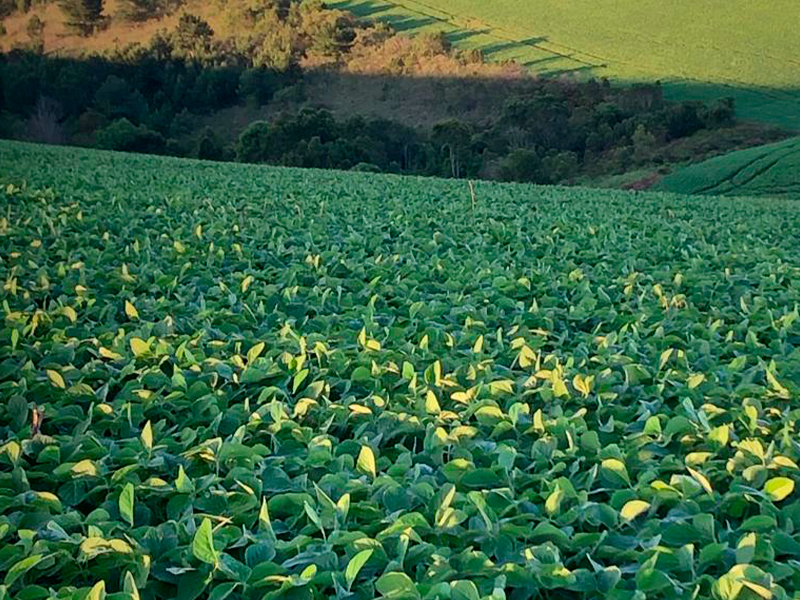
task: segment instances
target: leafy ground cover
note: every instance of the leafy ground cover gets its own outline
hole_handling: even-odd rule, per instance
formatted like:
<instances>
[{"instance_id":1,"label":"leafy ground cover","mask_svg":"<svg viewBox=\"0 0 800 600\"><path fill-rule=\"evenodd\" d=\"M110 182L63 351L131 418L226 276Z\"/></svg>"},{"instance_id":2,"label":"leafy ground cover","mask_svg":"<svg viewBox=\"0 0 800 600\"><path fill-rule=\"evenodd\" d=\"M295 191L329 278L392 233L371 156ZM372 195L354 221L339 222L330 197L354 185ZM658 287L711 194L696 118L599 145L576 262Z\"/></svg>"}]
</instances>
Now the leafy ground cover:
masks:
<instances>
[{"instance_id":1,"label":"leafy ground cover","mask_svg":"<svg viewBox=\"0 0 800 600\"><path fill-rule=\"evenodd\" d=\"M419 598L456 600L546 598L788 598L800 588L797 404L800 361L798 205L761 199L727 199L479 183L472 196L465 182L219 164L4 142L0 145L0 277L4 321L0 333L0 598Z\"/></svg>"},{"instance_id":2,"label":"leafy ground cover","mask_svg":"<svg viewBox=\"0 0 800 600\"><path fill-rule=\"evenodd\" d=\"M667 176L656 185L660 189L689 194L735 194L740 195L786 197L796 198L800 197L800 183L797 176L800 171L800 138L793 138L783 142L760 146L740 151L734 152L683 168Z\"/></svg>"},{"instance_id":3,"label":"leafy ground cover","mask_svg":"<svg viewBox=\"0 0 800 600\"><path fill-rule=\"evenodd\" d=\"M723 4L709 0L680 5L650 0L560 2L556 0L529 2L521 0L340 0L331 4L366 17L385 20L401 31L444 31L460 47L480 49L490 60L517 60L543 76L570 73L632 81L664 80L669 96L679 99L703 99L735 96L741 117L800 128L798 80L798 38L793 33L800 21L794 0L782 0L770 4L769 12L757 3L737 0Z\"/></svg>"}]
</instances>

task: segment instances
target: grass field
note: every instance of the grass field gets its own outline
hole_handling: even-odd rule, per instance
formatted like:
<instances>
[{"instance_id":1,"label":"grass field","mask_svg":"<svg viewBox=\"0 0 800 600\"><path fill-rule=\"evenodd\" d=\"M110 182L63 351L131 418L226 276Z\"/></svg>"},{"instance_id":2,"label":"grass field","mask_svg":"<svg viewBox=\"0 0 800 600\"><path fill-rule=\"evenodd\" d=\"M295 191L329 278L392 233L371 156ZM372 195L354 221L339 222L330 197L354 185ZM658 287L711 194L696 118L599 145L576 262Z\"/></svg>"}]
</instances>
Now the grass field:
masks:
<instances>
[{"instance_id":1,"label":"grass field","mask_svg":"<svg viewBox=\"0 0 800 600\"><path fill-rule=\"evenodd\" d=\"M756 147L727 154L679 170L664 178L657 186L660 189L689 194L713 194L765 196L800 198L800 138L792 138L783 142Z\"/></svg>"},{"instance_id":2,"label":"grass field","mask_svg":"<svg viewBox=\"0 0 800 600\"><path fill-rule=\"evenodd\" d=\"M800 383L800 220L797 203L478 183L472 196L465 182L222 164L4 142L0 144L0 292L4 317L0 337L0 598L214 598L519 600L529 598L787 598L800 588L800 510L797 431Z\"/></svg>"},{"instance_id":3,"label":"grass field","mask_svg":"<svg viewBox=\"0 0 800 600\"><path fill-rule=\"evenodd\" d=\"M339 0L330 4L367 17L386 20L402 31L446 31L458 46L481 49L490 60L514 59L527 65L535 72L551 76L567 73L609 77L621 81L667 81L669 95L681 98L703 98L733 95L737 99L741 116L800 129L800 38L795 34L800 24L800 13L794 0L779 0L770 3L767 11L763 2L702 0L690 3L663 2L658 0L579 0L575 1L467 0Z\"/></svg>"}]
</instances>

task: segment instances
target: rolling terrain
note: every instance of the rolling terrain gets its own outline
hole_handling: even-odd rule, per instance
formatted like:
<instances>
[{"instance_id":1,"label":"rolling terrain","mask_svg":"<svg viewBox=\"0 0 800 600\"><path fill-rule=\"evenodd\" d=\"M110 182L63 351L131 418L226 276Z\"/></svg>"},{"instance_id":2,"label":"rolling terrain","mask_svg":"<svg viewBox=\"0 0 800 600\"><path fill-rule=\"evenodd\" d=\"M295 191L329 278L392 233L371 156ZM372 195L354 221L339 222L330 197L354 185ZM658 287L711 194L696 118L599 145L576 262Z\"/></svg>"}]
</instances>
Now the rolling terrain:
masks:
<instances>
[{"instance_id":1,"label":"rolling terrain","mask_svg":"<svg viewBox=\"0 0 800 600\"><path fill-rule=\"evenodd\" d=\"M401 31L445 31L457 46L480 49L491 61L513 59L546 76L569 74L610 78L616 81L663 81L666 85L667 95L674 98L701 99L734 96L741 118L769 122L796 129L800 127L800 38L795 34L800 24L800 15L794 0L777 0L766 11L762 3L739 0L723 3L708 0L682 5L655 0L545 1L498 0L490 3L479 0L340 0L330 4L362 16L388 22Z\"/></svg>"},{"instance_id":2,"label":"rolling terrain","mask_svg":"<svg viewBox=\"0 0 800 600\"><path fill-rule=\"evenodd\" d=\"M5 316L0 327L0 594L13 598L267 600L497 600L697 598L787 600L800 586L798 402L800 395L800 214L797 201L622 192L277 168L0 142L0 298Z\"/></svg>"},{"instance_id":3,"label":"rolling terrain","mask_svg":"<svg viewBox=\"0 0 800 600\"><path fill-rule=\"evenodd\" d=\"M766 196L800 198L800 138L793 138L785 141L733 152L677 170L660 181L656 189L692 194Z\"/></svg>"}]
</instances>

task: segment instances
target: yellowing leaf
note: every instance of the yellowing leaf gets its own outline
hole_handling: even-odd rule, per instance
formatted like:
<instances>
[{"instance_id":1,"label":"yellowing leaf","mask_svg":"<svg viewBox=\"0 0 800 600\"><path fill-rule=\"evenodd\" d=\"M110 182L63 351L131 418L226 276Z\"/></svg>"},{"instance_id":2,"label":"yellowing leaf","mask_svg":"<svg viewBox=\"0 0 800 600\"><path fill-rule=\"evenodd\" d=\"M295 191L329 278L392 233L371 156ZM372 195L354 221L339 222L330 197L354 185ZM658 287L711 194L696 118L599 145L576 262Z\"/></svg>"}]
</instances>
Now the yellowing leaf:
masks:
<instances>
[{"instance_id":1,"label":"yellowing leaf","mask_svg":"<svg viewBox=\"0 0 800 600\"><path fill-rule=\"evenodd\" d=\"M65 389L66 385L64 380L60 373L56 372L58 371L48 369L46 372L48 377L53 385L61 389Z\"/></svg>"},{"instance_id":2,"label":"yellowing leaf","mask_svg":"<svg viewBox=\"0 0 800 600\"><path fill-rule=\"evenodd\" d=\"M797 470L798 466L793 460L787 457L778 455L774 457L772 466L776 466L789 468Z\"/></svg>"},{"instance_id":3,"label":"yellowing leaf","mask_svg":"<svg viewBox=\"0 0 800 600\"><path fill-rule=\"evenodd\" d=\"M84 600L105 600L106 596L106 592L105 581L101 580L94 585L90 590L86 596Z\"/></svg>"},{"instance_id":4,"label":"yellowing leaf","mask_svg":"<svg viewBox=\"0 0 800 600\"><path fill-rule=\"evenodd\" d=\"M535 352L527 345L523 345L520 350L518 357L519 363L522 368L527 368L535 365L537 361L537 356Z\"/></svg>"},{"instance_id":5,"label":"yellowing leaf","mask_svg":"<svg viewBox=\"0 0 800 600\"><path fill-rule=\"evenodd\" d=\"M706 380L704 374L695 374L690 376L687 381L687 385L689 389L693 389L697 387Z\"/></svg>"},{"instance_id":6,"label":"yellowing leaf","mask_svg":"<svg viewBox=\"0 0 800 600\"><path fill-rule=\"evenodd\" d=\"M534 413L533 422L533 427L535 431L539 431L541 432L545 431L545 426L544 422L543 413L541 409L536 409L538 410Z\"/></svg>"},{"instance_id":7,"label":"yellowing leaf","mask_svg":"<svg viewBox=\"0 0 800 600\"><path fill-rule=\"evenodd\" d=\"M131 302L126 300L125 303L125 312L129 319L134 320L139 320L139 315L138 311L136 308Z\"/></svg>"},{"instance_id":8,"label":"yellowing leaf","mask_svg":"<svg viewBox=\"0 0 800 600\"><path fill-rule=\"evenodd\" d=\"M247 354L247 359L248 365L255 361L262 353L265 348L265 342L259 342L250 348Z\"/></svg>"},{"instance_id":9,"label":"yellowing leaf","mask_svg":"<svg viewBox=\"0 0 800 600\"><path fill-rule=\"evenodd\" d=\"M759 596L765 600L771 600L773 596L772 592L768 589L758 584L749 581L745 579L740 579L741 584L748 588L754 592Z\"/></svg>"},{"instance_id":10,"label":"yellowing leaf","mask_svg":"<svg viewBox=\"0 0 800 600\"><path fill-rule=\"evenodd\" d=\"M769 385L770 389L774 392L781 398L786 399L790 398L789 392L787 388L781 384L770 370L766 370L766 375Z\"/></svg>"},{"instance_id":11,"label":"yellowing leaf","mask_svg":"<svg viewBox=\"0 0 800 600\"><path fill-rule=\"evenodd\" d=\"M511 380L505 379L507 380L500 380L489 383L489 390L492 395L497 395L501 393L513 393L514 389L514 382Z\"/></svg>"},{"instance_id":12,"label":"yellowing leaf","mask_svg":"<svg viewBox=\"0 0 800 600\"><path fill-rule=\"evenodd\" d=\"M348 407L351 413L355 414L366 415L370 415L374 412L368 407L355 403L351 403Z\"/></svg>"},{"instance_id":13,"label":"yellowing leaf","mask_svg":"<svg viewBox=\"0 0 800 600\"><path fill-rule=\"evenodd\" d=\"M632 521L651 507L650 503L639 500L631 500L624 505L620 513L621 518L626 521Z\"/></svg>"},{"instance_id":14,"label":"yellowing leaf","mask_svg":"<svg viewBox=\"0 0 800 600\"><path fill-rule=\"evenodd\" d=\"M697 481L709 495L713 495L713 490L709 481L703 474L695 470L690 467L687 467L688 470L693 479Z\"/></svg>"},{"instance_id":15,"label":"yellowing leaf","mask_svg":"<svg viewBox=\"0 0 800 600\"><path fill-rule=\"evenodd\" d=\"M707 461L713 454L710 452L693 452L686 455L685 462L686 464L691 466L700 465Z\"/></svg>"},{"instance_id":16,"label":"yellowing leaf","mask_svg":"<svg viewBox=\"0 0 800 600\"><path fill-rule=\"evenodd\" d=\"M135 277L131 276L127 264L123 263L121 269L121 277L124 281L131 282L135 281Z\"/></svg>"},{"instance_id":17,"label":"yellowing leaf","mask_svg":"<svg viewBox=\"0 0 800 600\"><path fill-rule=\"evenodd\" d=\"M77 314L74 308L69 306L65 306L61 309L61 313L69 319L74 324L77 320Z\"/></svg>"},{"instance_id":18,"label":"yellowing leaf","mask_svg":"<svg viewBox=\"0 0 800 600\"><path fill-rule=\"evenodd\" d=\"M470 390L466 391L453 392L450 397L456 402L463 404L469 404L474 396L474 392L471 388Z\"/></svg>"},{"instance_id":19,"label":"yellowing leaf","mask_svg":"<svg viewBox=\"0 0 800 600\"><path fill-rule=\"evenodd\" d=\"M545 503L545 508L548 515L554 515L558 513L564 494L563 490L559 485L555 488L548 497Z\"/></svg>"},{"instance_id":20,"label":"yellowing leaf","mask_svg":"<svg viewBox=\"0 0 800 600\"><path fill-rule=\"evenodd\" d=\"M76 477L93 477L98 475L98 469L94 462L88 459L78 461L71 469L71 473Z\"/></svg>"},{"instance_id":21,"label":"yellowing leaf","mask_svg":"<svg viewBox=\"0 0 800 600\"><path fill-rule=\"evenodd\" d=\"M769 495L772 500L778 502L783 500L794 491L795 484L793 480L785 477L776 477L767 481L764 487L764 491Z\"/></svg>"},{"instance_id":22,"label":"yellowing leaf","mask_svg":"<svg viewBox=\"0 0 800 600\"><path fill-rule=\"evenodd\" d=\"M293 417L301 417L305 415L311 407L318 404L315 400L306 397L299 400L295 405L293 412Z\"/></svg>"},{"instance_id":23,"label":"yellowing leaf","mask_svg":"<svg viewBox=\"0 0 800 600\"><path fill-rule=\"evenodd\" d=\"M585 397L588 397L591 392L592 384L593 386L594 377L590 376L587 377L580 374L576 374L573 379L573 387Z\"/></svg>"},{"instance_id":24,"label":"yellowing leaf","mask_svg":"<svg viewBox=\"0 0 800 600\"><path fill-rule=\"evenodd\" d=\"M553 392L556 397L568 397L569 393L568 389L563 379L559 376L554 376L552 383Z\"/></svg>"},{"instance_id":25,"label":"yellowing leaf","mask_svg":"<svg viewBox=\"0 0 800 600\"><path fill-rule=\"evenodd\" d=\"M437 414L441 413L441 408L434 392L429 389L426 394L425 409L427 413L432 414Z\"/></svg>"},{"instance_id":26,"label":"yellowing leaf","mask_svg":"<svg viewBox=\"0 0 800 600\"><path fill-rule=\"evenodd\" d=\"M473 353L479 353L482 351L484 343L484 336L480 335L474 344L472 349Z\"/></svg>"},{"instance_id":27,"label":"yellowing leaf","mask_svg":"<svg viewBox=\"0 0 800 600\"><path fill-rule=\"evenodd\" d=\"M376 463L374 453L370 447L365 445L361 447L357 460L357 466L358 470L374 478L376 477Z\"/></svg>"},{"instance_id":28,"label":"yellowing leaf","mask_svg":"<svg viewBox=\"0 0 800 600\"><path fill-rule=\"evenodd\" d=\"M612 480L616 479L630 485L630 479L625 465L621 460L610 458L602 461L601 465L601 469L606 475L611 477Z\"/></svg>"},{"instance_id":29,"label":"yellowing leaf","mask_svg":"<svg viewBox=\"0 0 800 600\"><path fill-rule=\"evenodd\" d=\"M663 369L663 368L669 360L673 352L673 349L667 349L662 352L660 356L659 363L659 369Z\"/></svg>"},{"instance_id":30,"label":"yellowing leaf","mask_svg":"<svg viewBox=\"0 0 800 600\"><path fill-rule=\"evenodd\" d=\"M148 420L145 425L142 431L140 438L143 445L148 452L152 450L153 446L153 434L151 422Z\"/></svg>"},{"instance_id":31,"label":"yellowing leaf","mask_svg":"<svg viewBox=\"0 0 800 600\"><path fill-rule=\"evenodd\" d=\"M107 359L112 360L122 360L123 356L104 347L100 347L99 352L100 356Z\"/></svg>"},{"instance_id":32,"label":"yellowing leaf","mask_svg":"<svg viewBox=\"0 0 800 600\"><path fill-rule=\"evenodd\" d=\"M252 275L247 275L244 279L241 284L241 289L242 293L248 292L247 291L252 283L253 283L254 279Z\"/></svg>"},{"instance_id":33,"label":"yellowing leaf","mask_svg":"<svg viewBox=\"0 0 800 600\"><path fill-rule=\"evenodd\" d=\"M150 349L150 344L141 339L136 337L130 339L130 345L131 349L136 357L144 356Z\"/></svg>"}]
</instances>

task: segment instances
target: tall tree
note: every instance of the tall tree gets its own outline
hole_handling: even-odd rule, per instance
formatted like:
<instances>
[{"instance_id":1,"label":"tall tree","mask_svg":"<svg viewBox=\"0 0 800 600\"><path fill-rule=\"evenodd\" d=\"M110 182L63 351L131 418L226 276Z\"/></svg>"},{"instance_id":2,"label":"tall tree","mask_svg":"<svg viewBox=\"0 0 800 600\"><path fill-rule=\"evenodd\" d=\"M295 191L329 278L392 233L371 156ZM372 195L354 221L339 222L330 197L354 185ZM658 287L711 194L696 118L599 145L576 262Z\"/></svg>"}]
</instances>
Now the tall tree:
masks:
<instances>
[{"instance_id":1,"label":"tall tree","mask_svg":"<svg viewBox=\"0 0 800 600\"><path fill-rule=\"evenodd\" d=\"M66 18L65 23L69 28L78 33L85 36L91 35L100 23L103 7L103 0L60 0L59 5Z\"/></svg>"}]
</instances>

